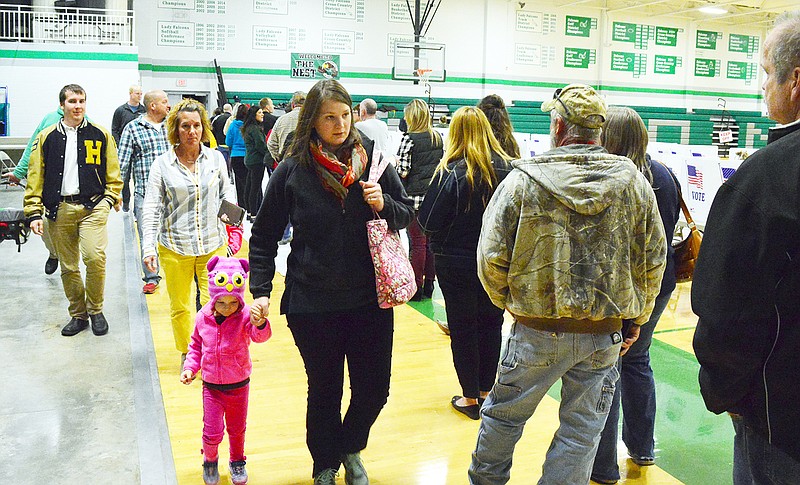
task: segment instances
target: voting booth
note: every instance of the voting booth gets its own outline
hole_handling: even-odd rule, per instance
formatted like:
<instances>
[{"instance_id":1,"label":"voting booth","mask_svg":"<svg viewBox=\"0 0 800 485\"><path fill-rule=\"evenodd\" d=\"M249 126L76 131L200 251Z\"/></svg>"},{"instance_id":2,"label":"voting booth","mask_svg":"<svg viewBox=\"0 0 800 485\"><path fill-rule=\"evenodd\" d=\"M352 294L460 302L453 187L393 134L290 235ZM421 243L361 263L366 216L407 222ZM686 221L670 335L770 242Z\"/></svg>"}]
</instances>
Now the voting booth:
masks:
<instances>
[{"instance_id":1,"label":"voting booth","mask_svg":"<svg viewBox=\"0 0 800 485\"><path fill-rule=\"evenodd\" d=\"M677 144L653 142L648 145L648 153L653 159L661 162L668 166L680 183L683 198L696 224L700 227L705 226L712 203L717 192L723 183L727 180L736 172L743 161L741 153L732 151L730 159L719 159L715 146L681 145ZM746 157L752 153L745 153ZM681 215L681 221L685 222Z\"/></svg>"},{"instance_id":2,"label":"voting booth","mask_svg":"<svg viewBox=\"0 0 800 485\"><path fill-rule=\"evenodd\" d=\"M717 154L717 147L710 145L685 145L673 143L651 142L648 146L648 153L654 161L659 161L668 167L676 177L680 185L683 198L697 226L701 228L705 226L714 197L723 183L732 176L742 163L742 156L747 156L752 153L737 152L732 150L730 159L721 159ZM529 158L543 154L550 149L550 136L545 134L516 133L512 133L519 146L521 158ZM391 147L389 154L396 155L403 134L398 131L390 131ZM447 144L448 128L433 128L442 135L443 139ZM685 220L681 213L680 222L685 226ZM391 160L395 161L395 156L390 156Z\"/></svg>"}]
</instances>

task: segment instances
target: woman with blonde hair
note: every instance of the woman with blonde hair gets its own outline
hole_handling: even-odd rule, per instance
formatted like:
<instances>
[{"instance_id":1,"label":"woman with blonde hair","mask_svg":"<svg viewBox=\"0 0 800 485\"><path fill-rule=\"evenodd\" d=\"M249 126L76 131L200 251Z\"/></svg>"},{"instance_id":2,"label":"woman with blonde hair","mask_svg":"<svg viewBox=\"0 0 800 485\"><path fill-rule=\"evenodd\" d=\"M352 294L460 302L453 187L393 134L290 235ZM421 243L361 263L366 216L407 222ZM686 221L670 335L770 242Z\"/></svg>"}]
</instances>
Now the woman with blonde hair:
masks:
<instances>
[{"instance_id":1,"label":"woman with blonde hair","mask_svg":"<svg viewBox=\"0 0 800 485\"><path fill-rule=\"evenodd\" d=\"M433 130L430 112L427 103L419 99L414 99L405 107L404 115L407 125L407 132L403 135L398 152L397 171L401 178L408 195L413 201L415 211L418 211L428 189L433 174L443 155L443 142L440 134ZM431 298L434 290L434 282L436 274L433 254L416 217L408 227L411 260L418 290L412 300L419 301L424 297Z\"/></svg>"},{"instance_id":2,"label":"woman with blonde hair","mask_svg":"<svg viewBox=\"0 0 800 485\"><path fill-rule=\"evenodd\" d=\"M455 112L448 135L448 147L436 171L418 214L419 223L429 235L436 262L436 271L445 301L454 364L463 395L453 397L451 404L455 409L473 419L479 419L480 404L490 391L495 379L501 344L501 331L504 310L493 305L478 278L476 253L485 207L498 185L511 170L510 157L500 146L484 113L476 107L462 107Z\"/></svg>"},{"instance_id":3,"label":"woman with blonde hair","mask_svg":"<svg viewBox=\"0 0 800 485\"><path fill-rule=\"evenodd\" d=\"M217 216L223 199L235 204L235 192L229 178L226 163L221 153L202 145L213 137L209 120L204 106L194 99L185 99L172 108L166 119L167 138L172 148L153 160L143 207L143 261L151 271L158 272L157 263L162 265L170 302L170 313L176 347L184 359L187 352L196 308L194 304L194 279L197 278L202 305L208 302L206 262L214 255L225 256L227 237L224 223Z\"/></svg>"},{"instance_id":4,"label":"woman with blonde hair","mask_svg":"<svg viewBox=\"0 0 800 485\"><path fill-rule=\"evenodd\" d=\"M649 350L655 328L669 301L672 292L676 286L672 246L668 244L665 271L655 305L648 322L641 326L639 337L618 361L620 374L605 427L602 433L591 475L593 481L604 484L616 483L620 478L617 456L619 414L621 398L623 415L622 439L633 462L640 466L653 465L655 460L654 428L656 412L655 382L650 362ZM646 153L648 142L647 130L640 116L633 109L625 107L609 107L600 141L609 153L629 157L650 182L654 190L665 233L669 238L674 232L680 209L677 185L669 169L659 162L652 163Z\"/></svg>"}]
</instances>

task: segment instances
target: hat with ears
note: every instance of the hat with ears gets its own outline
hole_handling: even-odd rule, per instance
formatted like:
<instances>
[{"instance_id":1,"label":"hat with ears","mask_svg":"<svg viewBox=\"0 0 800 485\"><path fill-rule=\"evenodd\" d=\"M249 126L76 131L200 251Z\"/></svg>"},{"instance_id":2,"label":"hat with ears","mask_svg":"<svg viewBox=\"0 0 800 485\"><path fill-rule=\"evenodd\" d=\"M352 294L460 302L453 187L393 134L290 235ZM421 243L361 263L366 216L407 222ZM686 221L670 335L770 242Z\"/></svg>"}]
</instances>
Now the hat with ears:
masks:
<instances>
[{"instance_id":1,"label":"hat with ears","mask_svg":"<svg viewBox=\"0 0 800 485\"><path fill-rule=\"evenodd\" d=\"M602 128L606 117L606 104L602 97L591 87L583 84L570 84L556 91L552 100L545 101L540 108L544 113L555 109L561 116L571 123L593 129Z\"/></svg>"},{"instance_id":2,"label":"hat with ears","mask_svg":"<svg viewBox=\"0 0 800 485\"><path fill-rule=\"evenodd\" d=\"M208 275L208 287L212 308L216 303L217 299L222 296L235 296L243 308L245 304L244 299L245 285L249 270L249 264L248 260L228 257L213 256L207 263Z\"/></svg>"}]
</instances>

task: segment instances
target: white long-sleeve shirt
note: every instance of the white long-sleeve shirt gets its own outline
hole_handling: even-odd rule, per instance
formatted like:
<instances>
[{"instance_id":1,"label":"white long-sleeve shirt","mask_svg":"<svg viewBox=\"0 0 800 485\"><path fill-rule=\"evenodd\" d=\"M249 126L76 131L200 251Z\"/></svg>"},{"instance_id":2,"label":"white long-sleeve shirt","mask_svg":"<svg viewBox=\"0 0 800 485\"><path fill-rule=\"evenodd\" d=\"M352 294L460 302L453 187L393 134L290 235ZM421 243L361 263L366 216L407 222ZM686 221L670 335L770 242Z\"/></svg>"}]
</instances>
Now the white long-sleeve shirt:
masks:
<instances>
[{"instance_id":1,"label":"white long-sleeve shirt","mask_svg":"<svg viewBox=\"0 0 800 485\"><path fill-rule=\"evenodd\" d=\"M203 146L193 173L180 164L173 148L156 158L150 171L143 209L143 257L156 255L156 242L181 255L194 256L209 254L227 243L227 234L223 223L217 216L223 198L235 204L235 190L229 178L226 163L221 153Z\"/></svg>"}]
</instances>

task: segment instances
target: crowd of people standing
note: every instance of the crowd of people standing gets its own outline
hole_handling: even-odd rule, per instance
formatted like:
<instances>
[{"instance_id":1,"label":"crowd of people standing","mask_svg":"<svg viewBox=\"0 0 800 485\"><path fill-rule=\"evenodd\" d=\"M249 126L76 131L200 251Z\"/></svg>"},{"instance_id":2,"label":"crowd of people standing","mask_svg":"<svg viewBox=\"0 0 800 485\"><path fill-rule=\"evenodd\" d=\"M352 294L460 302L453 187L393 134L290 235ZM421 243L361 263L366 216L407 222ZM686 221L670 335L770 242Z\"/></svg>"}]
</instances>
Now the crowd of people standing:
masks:
<instances>
[{"instance_id":1,"label":"crowd of people standing","mask_svg":"<svg viewBox=\"0 0 800 485\"><path fill-rule=\"evenodd\" d=\"M641 467L655 464L655 388L649 353L655 327L676 285L670 241L678 219L680 185L668 169L646 155L648 140L645 124L633 109L612 107L590 86L568 83L540 106L550 117L551 150L529 159L521 154L502 98L493 94L452 114L445 138L433 126L430 106L416 98L404 108L405 130L392 163L376 182L368 180L370 166L390 149L390 139L371 98L356 104L340 82L326 79L292 96L289 113L276 118L271 98L254 105L224 105L212 119L201 102L186 98L171 107L166 92L130 87L130 99L116 110L111 132L84 116L88 93L73 83L59 91L59 110L47 116L29 148L25 178L24 210L32 232L48 238L47 274L59 266L70 319L60 332L69 338L89 328L100 337L110 330L103 312L107 218L112 210L129 209L123 188L128 187L138 230L144 294L153 293L165 279L176 350L181 354L181 379L188 385L202 368L208 421L219 428L225 409L210 408L237 390L236 455L230 464L235 483L245 483L244 420L250 364L230 356L213 363L202 358L220 325L238 325L230 334L243 353L250 341L265 341L279 244L291 243L280 306L305 366L308 385L306 433L314 485L333 485L342 465L348 485L369 484L361 453L390 393L394 313L377 305L374 268L367 242L366 223L378 213L392 231L409 230L411 263L419 290L412 300L432 297L437 279L445 302L452 355L460 392L449 403L453 410L481 423L467 476L472 485L503 484L509 480L515 444L549 388L562 381L558 427L544 461L541 483L617 483L617 433L622 409L622 439L632 460ZM730 413L734 428L734 484L790 483L800 475L800 461L791 406L800 388L791 384L798 363L791 343L798 340L798 216L783 198L796 193L800 79L800 12L787 12L766 38L762 62L767 75L764 90L770 116L782 125L770 134L770 143L725 183L711 209L692 293L694 309L700 317L694 344L699 362L701 391L710 411ZM219 216L222 208L238 204L252 222L248 259L228 259L231 229ZM204 481L219 480L215 461L221 432L204 433ZM237 366L232 382L210 380L211 373L227 366ZM345 369L352 390L342 416ZM513 319L501 356L505 312ZM762 196L765 183L778 183L776 196ZM243 298L245 280L255 301L248 307ZM197 317L196 294L204 308ZM753 238L737 237L750 228Z\"/></svg>"}]
</instances>

